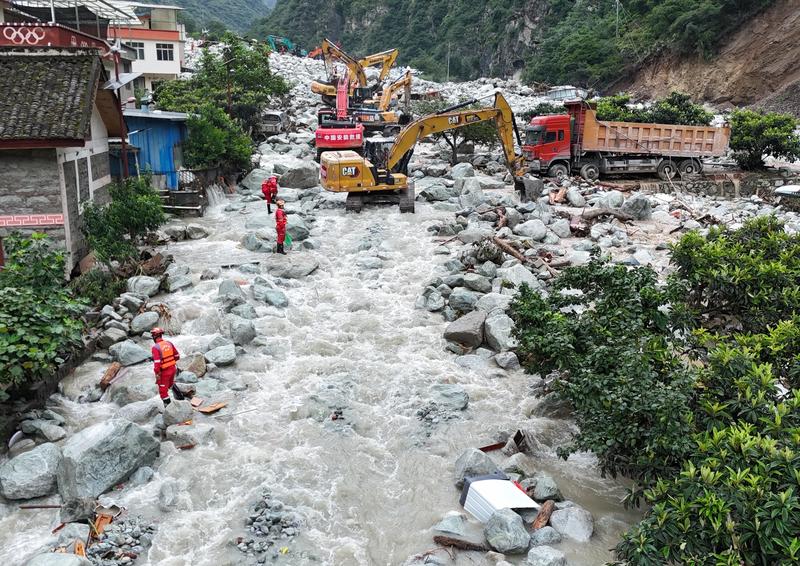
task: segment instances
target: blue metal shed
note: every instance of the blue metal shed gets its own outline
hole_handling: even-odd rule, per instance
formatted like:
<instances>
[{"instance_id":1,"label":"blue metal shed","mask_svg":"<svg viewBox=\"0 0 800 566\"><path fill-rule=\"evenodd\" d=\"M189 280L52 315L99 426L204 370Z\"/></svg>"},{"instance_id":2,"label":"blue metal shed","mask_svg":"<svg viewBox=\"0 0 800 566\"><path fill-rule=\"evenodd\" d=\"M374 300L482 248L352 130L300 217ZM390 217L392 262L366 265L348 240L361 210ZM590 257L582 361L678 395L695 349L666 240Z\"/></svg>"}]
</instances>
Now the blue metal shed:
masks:
<instances>
[{"instance_id":1,"label":"blue metal shed","mask_svg":"<svg viewBox=\"0 0 800 566\"><path fill-rule=\"evenodd\" d=\"M149 171L156 177L163 177L166 188L173 190L178 189L179 176L177 172L183 167L182 145L187 136L186 120L189 116L185 113L151 110L141 110L125 109L124 115L128 130L128 142L139 149L137 158L139 171L143 173ZM136 174L137 163L130 159L129 166L132 174Z\"/></svg>"}]
</instances>

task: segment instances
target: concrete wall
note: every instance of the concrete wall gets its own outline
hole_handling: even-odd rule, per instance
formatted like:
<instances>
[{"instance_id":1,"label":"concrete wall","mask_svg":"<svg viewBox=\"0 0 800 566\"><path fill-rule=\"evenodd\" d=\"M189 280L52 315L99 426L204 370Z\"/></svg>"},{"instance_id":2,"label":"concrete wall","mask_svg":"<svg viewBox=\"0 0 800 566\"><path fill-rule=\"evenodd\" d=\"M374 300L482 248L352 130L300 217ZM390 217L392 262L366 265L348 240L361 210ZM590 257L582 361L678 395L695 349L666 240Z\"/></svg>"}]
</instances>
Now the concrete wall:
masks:
<instances>
[{"instance_id":1,"label":"concrete wall","mask_svg":"<svg viewBox=\"0 0 800 566\"><path fill-rule=\"evenodd\" d=\"M795 175L785 172L770 172L754 174L739 174L723 175L718 178L701 178L683 181L642 183L641 189L648 192L658 192L665 193L682 192L713 197L731 198L748 197L756 194L762 197L773 193L776 188L784 185L800 183L800 175Z\"/></svg>"}]
</instances>

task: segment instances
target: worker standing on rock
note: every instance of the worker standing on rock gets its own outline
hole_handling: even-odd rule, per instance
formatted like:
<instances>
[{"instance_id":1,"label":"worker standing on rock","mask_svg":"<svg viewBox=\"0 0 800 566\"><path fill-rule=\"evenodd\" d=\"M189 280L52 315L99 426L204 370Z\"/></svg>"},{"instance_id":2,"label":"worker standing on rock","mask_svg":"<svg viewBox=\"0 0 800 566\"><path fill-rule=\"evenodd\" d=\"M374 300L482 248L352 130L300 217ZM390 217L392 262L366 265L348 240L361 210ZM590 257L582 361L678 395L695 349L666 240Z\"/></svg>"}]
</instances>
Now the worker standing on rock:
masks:
<instances>
[{"instance_id":1,"label":"worker standing on rock","mask_svg":"<svg viewBox=\"0 0 800 566\"><path fill-rule=\"evenodd\" d=\"M284 209L285 201L279 198L276 202L277 207L276 214L277 247L277 252L285 255L284 244L286 233L287 218Z\"/></svg>"},{"instance_id":2,"label":"worker standing on rock","mask_svg":"<svg viewBox=\"0 0 800 566\"><path fill-rule=\"evenodd\" d=\"M177 366L177 362L180 358L179 352L172 343L163 339L163 335L164 331L160 328L153 328L150 332L155 343L151 349L152 357L154 364L154 371L160 396L164 404L167 405L171 402L169 394L170 389L173 389ZM182 399L184 396L175 394L178 399Z\"/></svg>"},{"instance_id":3,"label":"worker standing on rock","mask_svg":"<svg viewBox=\"0 0 800 566\"><path fill-rule=\"evenodd\" d=\"M271 203L275 201L278 191L278 187L277 180L276 176L272 176L263 181L261 190L266 200L268 208L268 213L271 214Z\"/></svg>"}]
</instances>

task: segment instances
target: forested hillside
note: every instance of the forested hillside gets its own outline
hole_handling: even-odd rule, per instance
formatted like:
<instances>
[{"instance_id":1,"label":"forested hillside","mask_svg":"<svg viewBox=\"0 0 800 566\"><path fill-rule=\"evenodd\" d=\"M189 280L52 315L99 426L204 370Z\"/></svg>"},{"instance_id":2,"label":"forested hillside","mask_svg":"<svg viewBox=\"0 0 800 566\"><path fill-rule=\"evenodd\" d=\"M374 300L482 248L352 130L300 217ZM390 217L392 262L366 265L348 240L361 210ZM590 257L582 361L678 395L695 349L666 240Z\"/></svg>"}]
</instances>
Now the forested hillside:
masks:
<instances>
[{"instance_id":1,"label":"forested hillside","mask_svg":"<svg viewBox=\"0 0 800 566\"><path fill-rule=\"evenodd\" d=\"M488 0L481 2L465 0L279 0L273 12L254 26L252 32L260 37L270 33L285 34L307 46L314 46L325 36L341 41L348 51L358 55L394 47L401 48L401 64L410 64L437 79L447 75L449 52L451 78L468 79L483 75L509 75L519 70L528 82L569 83L603 89L655 53L713 57L723 40L776 0L597 0Z\"/></svg>"},{"instance_id":2,"label":"forested hillside","mask_svg":"<svg viewBox=\"0 0 800 566\"><path fill-rule=\"evenodd\" d=\"M184 20L191 26L202 27L214 21L219 21L229 28L239 32L246 32L255 20L265 17L275 4L276 0L153 0L152 3L182 6L185 10L183 14Z\"/></svg>"}]
</instances>

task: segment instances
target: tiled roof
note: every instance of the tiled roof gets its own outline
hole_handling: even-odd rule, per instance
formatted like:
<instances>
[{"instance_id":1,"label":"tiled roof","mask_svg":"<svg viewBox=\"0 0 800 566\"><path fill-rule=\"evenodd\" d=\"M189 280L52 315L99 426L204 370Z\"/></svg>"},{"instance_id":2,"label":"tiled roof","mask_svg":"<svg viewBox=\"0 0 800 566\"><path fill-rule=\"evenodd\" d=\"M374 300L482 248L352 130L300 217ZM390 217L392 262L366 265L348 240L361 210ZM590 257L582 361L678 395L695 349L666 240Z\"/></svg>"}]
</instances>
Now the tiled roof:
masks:
<instances>
[{"instance_id":1,"label":"tiled roof","mask_svg":"<svg viewBox=\"0 0 800 566\"><path fill-rule=\"evenodd\" d=\"M0 123L0 140L84 139L89 135L93 103L102 67L99 57L95 55L46 55L4 54L0 52Z\"/></svg>"}]
</instances>

